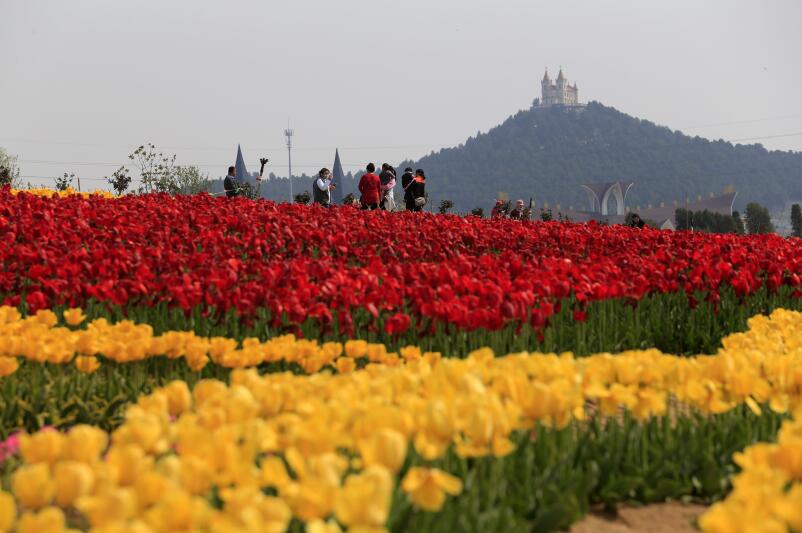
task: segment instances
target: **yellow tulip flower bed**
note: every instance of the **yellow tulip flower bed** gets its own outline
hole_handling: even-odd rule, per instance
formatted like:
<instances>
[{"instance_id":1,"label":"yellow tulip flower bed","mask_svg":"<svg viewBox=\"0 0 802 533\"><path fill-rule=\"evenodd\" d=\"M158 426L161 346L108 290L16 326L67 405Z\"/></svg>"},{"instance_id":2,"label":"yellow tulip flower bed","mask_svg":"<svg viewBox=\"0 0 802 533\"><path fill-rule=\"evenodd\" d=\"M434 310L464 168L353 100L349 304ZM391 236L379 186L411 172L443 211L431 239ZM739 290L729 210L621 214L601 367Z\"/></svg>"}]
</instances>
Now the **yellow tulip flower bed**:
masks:
<instances>
[{"instance_id":1,"label":"yellow tulip flower bed","mask_svg":"<svg viewBox=\"0 0 802 533\"><path fill-rule=\"evenodd\" d=\"M713 506L700 520L702 530L710 533L771 532L802 531L802 412L797 411L795 418L784 423L779 432L777 443L759 443L749 447L741 453L735 453L734 461L743 469L733 480L734 489L724 501Z\"/></svg>"},{"instance_id":2,"label":"yellow tulip flower bed","mask_svg":"<svg viewBox=\"0 0 802 533\"><path fill-rule=\"evenodd\" d=\"M234 369L227 383L203 378L190 389L186 381L173 381L126 408L124 422L110 433L80 424L63 432L51 429L19 437L20 462L8 468L7 492L0 494L0 530L59 531L67 527L97 531L284 531L305 529L309 531L498 530L548 530L567 525L587 510L588 500L611 502L632 498L646 500L691 494L715 496L726 490L727 468L711 476L711 471L748 443L772 437L779 419L769 411L784 412L800 404L802 365L802 314L783 310L750 319L748 332L730 335L717 355L681 358L649 350L576 359L569 354L514 354L498 358L487 348L470 353L466 359L445 358L410 347L395 355L358 340L340 346L303 344L310 358L328 353L321 372L308 375L279 372L261 375L254 369ZM189 346L197 341L199 356L225 361L226 350L212 353L212 340L188 336L170 345L170 334L149 338L145 326L92 323L84 330L60 329L46 312L25 320L4 309L3 324L65 339L51 350L68 362L70 349L84 357L107 356L109 338L149 340L129 359L119 345L112 361L135 361L113 369L124 369L158 352L188 360ZM715 517L755 494L777 494L784 480L799 479L798 462L793 462L795 425L788 425L776 447L757 447L743 456L745 482L736 481L735 499L710 512ZM255 365L266 352L299 362L291 347L245 342L239 352L252 351ZM70 311L67 322L82 323L81 311ZM248 366L240 353L230 366ZM83 340L95 330L97 345ZM789 463L798 470L775 473ZM287 346L302 342L286 337Z\"/></svg>"},{"instance_id":3,"label":"yellow tulip flower bed","mask_svg":"<svg viewBox=\"0 0 802 533\"><path fill-rule=\"evenodd\" d=\"M115 198L115 195L107 191L101 190L95 190L87 192L81 192L69 187L65 190L61 191L45 188L15 189L11 189L11 193L16 195L22 192L30 194L49 198L55 196L79 195L85 197L96 195L109 199L110 198Z\"/></svg>"}]
</instances>

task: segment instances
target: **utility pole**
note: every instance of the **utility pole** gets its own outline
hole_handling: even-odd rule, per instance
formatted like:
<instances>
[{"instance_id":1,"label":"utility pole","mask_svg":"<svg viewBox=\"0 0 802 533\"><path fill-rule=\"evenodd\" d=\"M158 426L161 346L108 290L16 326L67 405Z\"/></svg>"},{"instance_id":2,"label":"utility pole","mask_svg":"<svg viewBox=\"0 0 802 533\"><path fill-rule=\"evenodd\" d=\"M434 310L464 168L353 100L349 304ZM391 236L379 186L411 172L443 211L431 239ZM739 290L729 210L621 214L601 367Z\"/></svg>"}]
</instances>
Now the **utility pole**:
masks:
<instances>
[{"instance_id":1,"label":"utility pole","mask_svg":"<svg viewBox=\"0 0 802 533\"><path fill-rule=\"evenodd\" d=\"M289 120L288 123L288 128L283 131L286 137L286 143L288 151L288 167L289 171L290 191L290 203L293 203L292 182L291 152L292 144L292 136L294 135L294 131L289 128Z\"/></svg>"}]
</instances>

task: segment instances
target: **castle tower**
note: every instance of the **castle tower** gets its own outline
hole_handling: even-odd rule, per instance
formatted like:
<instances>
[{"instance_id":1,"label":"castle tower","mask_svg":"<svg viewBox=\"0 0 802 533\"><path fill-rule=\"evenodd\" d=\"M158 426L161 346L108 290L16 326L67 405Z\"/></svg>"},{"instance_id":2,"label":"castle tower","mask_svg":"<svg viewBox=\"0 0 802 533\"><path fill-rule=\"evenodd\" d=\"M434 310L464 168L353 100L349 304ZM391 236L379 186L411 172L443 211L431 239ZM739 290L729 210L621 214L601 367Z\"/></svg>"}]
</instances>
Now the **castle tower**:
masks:
<instances>
[{"instance_id":1,"label":"castle tower","mask_svg":"<svg viewBox=\"0 0 802 533\"><path fill-rule=\"evenodd\" d=\"M575 105L579 103L578 96L578 91L576 83L570 85L561 68L554 84L549 77L547 69L541 82L542 97L541 98L541 105L547 106L552 105Z\"/></svg>"}]
</instances>

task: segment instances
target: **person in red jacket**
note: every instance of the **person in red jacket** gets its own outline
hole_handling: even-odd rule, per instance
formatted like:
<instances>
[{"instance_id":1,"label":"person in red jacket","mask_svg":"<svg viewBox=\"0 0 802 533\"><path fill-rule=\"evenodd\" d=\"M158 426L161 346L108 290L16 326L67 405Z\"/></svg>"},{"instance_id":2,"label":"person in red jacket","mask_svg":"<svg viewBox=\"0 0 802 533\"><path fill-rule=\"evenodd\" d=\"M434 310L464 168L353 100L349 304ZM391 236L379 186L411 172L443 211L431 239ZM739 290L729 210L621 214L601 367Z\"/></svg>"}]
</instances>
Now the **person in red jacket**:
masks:
<instances>
[{"instance_id":1,"label":"person in red jacket","mask_svg":"<svg viewBox=\"0 0 802 533\"><path fill-rule=\"evenodd\" d=\"M364 210L376 210L379 206L381 191L381 179L374 173L375 167L374 163L369 163L366 168L367 173L363 174L360 180L358 187L361 194L361 208Z\"/></svg>"}]
</instances>

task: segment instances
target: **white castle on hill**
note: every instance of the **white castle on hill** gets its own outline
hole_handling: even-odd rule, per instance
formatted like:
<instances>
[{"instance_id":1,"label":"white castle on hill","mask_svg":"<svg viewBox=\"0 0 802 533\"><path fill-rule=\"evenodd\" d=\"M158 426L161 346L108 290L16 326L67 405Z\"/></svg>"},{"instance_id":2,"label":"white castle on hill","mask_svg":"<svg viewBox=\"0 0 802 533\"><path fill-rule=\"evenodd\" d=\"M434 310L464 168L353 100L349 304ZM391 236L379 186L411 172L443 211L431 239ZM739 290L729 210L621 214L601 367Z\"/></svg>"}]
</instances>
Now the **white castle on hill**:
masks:
<instances>
[{"instance_id":1,"label":"white castle on hill","mask_svg":"<svg viewBox=\"0 0 802 533\"><path fill-rule=\"evenodd\" d=\"M555 105L578 105L578 91L576 83L571 87L560 68L556 83L552 83L547 68L541 83L542 87L542 96L540 104L544 106Z\"/></svg>"}]
</instances>

